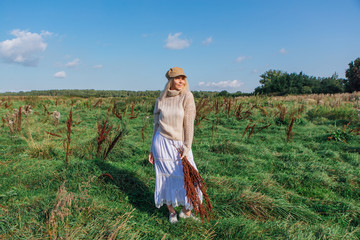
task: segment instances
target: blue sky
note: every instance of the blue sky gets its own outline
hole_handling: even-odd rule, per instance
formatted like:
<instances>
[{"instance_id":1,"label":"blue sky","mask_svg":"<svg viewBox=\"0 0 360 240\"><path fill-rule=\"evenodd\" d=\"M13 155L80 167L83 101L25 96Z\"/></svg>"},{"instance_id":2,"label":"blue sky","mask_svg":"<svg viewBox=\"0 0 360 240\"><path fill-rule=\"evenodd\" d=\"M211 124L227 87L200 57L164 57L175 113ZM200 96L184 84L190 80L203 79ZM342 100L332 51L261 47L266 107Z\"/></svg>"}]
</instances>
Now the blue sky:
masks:
<instances>
[{"instance_id":1,"label":"blue sky","mask_svg":"<svg viewBox=\"0 0 360 240\"><path fill-rule=\"evenodd\" d=\"M221 90L251 92L259 85L260 75L271 68L289 72L299 72L318 77L327 77L336 72L343 78L349 63L360 56L360 0L305 0L301 1L283 0L251 0L226 1L204 0L182 1L118 0L88 1L50 1L0 0L0 92L54 89L154 90L162 89L166 82L165 73L170 67L177 66L185 69L191 90Z\"/></svg>"}]
</instances>

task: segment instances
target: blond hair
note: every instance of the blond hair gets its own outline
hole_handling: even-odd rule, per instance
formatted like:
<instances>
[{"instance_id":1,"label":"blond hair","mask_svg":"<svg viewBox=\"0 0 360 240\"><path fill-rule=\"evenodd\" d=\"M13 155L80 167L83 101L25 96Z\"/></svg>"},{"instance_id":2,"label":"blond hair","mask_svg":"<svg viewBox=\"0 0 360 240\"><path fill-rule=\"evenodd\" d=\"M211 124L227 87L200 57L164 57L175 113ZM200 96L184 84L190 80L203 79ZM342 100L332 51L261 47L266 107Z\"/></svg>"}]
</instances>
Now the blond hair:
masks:
<instances>
[{"instance_id":1,"label":"blond hair","mask_svg":"<svg viewBox=\"0 0 360 240\"><path fill-rule=\"evenodd\" d=\"M170 78L166 85L165 86L163 90L160 94L160 101L164 99L167 95L168 89L169 91L172 85L173 85L174 79L175 78ZM188 82L186 77L185 79L185 83L184 87L180 90L180 94L182 94L188 91L189 91L189 87Z\"/></svg>"}]
</instances>

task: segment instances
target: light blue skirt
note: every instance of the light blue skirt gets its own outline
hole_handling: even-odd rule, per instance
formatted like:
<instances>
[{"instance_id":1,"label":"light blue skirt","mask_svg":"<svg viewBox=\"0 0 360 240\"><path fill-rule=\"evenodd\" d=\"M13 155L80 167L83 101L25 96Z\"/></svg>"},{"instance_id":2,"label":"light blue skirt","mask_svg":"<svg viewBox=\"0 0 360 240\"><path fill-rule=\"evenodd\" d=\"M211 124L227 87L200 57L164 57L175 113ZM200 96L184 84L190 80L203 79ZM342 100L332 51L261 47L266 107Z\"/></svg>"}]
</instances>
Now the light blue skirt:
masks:
<instances>
[{"instance_id":1,"label":"light blue skirt","mask_svg":"<svg viewBox=\"0 0 360 240\"><path fill-rule=\"evenodd\" d=\"M154 164L156 179L155 191L154 198L156 207L159 208L164 204L171 205L174 207L180 206L185 206L186 209L191 210L193 207L186 197L186 191L184 187L184 176L182 164L182 160L180 159L180 155L176 148L177 147L182 147L182 141L178 141L167 139L158 132L156 132L153 142L152 151L154 158ZM194 168L197 169L193 159L192 151L190 150L187 159ZM202 203L202 195L201 191L198 192Z\"/></svg>"}]
</instances>

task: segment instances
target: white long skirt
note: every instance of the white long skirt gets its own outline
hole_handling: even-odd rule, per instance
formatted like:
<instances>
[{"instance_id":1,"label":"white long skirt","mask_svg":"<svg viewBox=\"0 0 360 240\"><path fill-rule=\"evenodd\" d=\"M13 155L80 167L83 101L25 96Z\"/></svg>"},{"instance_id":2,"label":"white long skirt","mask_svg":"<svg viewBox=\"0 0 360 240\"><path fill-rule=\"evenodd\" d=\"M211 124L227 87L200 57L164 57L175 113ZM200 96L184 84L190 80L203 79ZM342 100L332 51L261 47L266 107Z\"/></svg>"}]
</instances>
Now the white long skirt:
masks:
<instances>
[{"instance_id":1,"label":"white long skirt","mask_svg":"<svg viewBox=\"0 0 360 240\"><path fill-rule=\"evenodd\" d=\"M193 208L191 203L188 200L186 196L186 191L184 185L184 176L182 164L182 160L180 159L180 155L176 148L183 146L182 141L178 141L167 139L158 132L156 132L153 142L152 151L154 158L154 164L156 179L155 191L154 198L156 207L159 208L164 204L171 205L174 207L180 206L185 206L186 209L190 210ZM192 151L190 150L187 159L194 168L197 169L193 159ZM202 195L201 191L198 192L202 203Z\"/></svg>"}]
</instances>

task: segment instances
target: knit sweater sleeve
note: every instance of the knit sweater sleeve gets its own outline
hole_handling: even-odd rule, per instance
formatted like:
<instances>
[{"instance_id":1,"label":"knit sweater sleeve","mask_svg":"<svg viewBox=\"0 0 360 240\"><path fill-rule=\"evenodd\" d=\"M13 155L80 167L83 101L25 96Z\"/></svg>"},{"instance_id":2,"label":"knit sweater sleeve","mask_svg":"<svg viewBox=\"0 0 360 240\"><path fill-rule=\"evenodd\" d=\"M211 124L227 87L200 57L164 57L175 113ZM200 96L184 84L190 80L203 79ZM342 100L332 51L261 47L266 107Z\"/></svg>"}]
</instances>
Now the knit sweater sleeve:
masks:
<instances>
[{"instance_id":1,"label":"knit sweater sleeve","mask_svg":"<svg viewBox=\"0 0 360 240\"><path fill-rule=\"evenodd\" d=\"M183 156L187 156L191 148L193 139L194 131L194 122L196 114L196 108L194 98L192 93L188 92L184 100L184 120L183 125L184 133L183 152Z\"/></svg>"},{"instance_id":2,"label":"knit sweater sleeve","mask_svg":"<svg viewBox=\"0 0 360 240\"><path fill-rule=\"evenodd\" d=\"M154 126L152 138L151 142L150 151L151 152L152 152L152 148L154 137L156 133L159 126L159 118L160 112L158 108L158 103L159 99L157 99L155 104L154 113Z\"/></svg>"}]
</instances>

